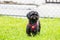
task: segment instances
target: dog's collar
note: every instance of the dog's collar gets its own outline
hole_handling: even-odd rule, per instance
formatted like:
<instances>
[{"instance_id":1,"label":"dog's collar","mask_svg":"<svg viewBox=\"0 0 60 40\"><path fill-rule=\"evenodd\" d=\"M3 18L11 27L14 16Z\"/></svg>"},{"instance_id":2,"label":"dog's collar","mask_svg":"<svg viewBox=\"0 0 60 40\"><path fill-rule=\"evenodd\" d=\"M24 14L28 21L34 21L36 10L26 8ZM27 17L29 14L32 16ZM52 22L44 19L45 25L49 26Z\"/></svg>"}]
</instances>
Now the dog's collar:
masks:
<instances>
[{"instance_id":1,"label":"dog's collar","mask_svg":"<svg viewBox=\"0 0 60 40\"><path fill-rule=\"evenodd\" d=\"M34 30L37 26L37 22L33 24L28 23L30 24L28 24L29 26L30 28L31 26L33 32Z\"/></svg>"},{"instance_id":2,"label":"dog's collar","mask_svg":"<svg viewBox=\"0 0 60 40\"><path fill-rule=\"evenodd\" d=\"M38 25L39 21L39 20L33 24L30 23L27 25L31 26Z\"/></svg>"},{"instance_id":3,"label":"dog's collar","mask_svg":"<svg viewBox=\"0 0 60 40\"><path fill-rule=\"evenodd\" d=\"M37 26L37 22L33 24L28 23L30 24L28 24L30 27L35 26L36 27Z\"/></svg>"},{"instance_id":4,"label":"dog's collar","mask_svg":"<svg viewBox=\"0 0 60 40\"><path fill-rule=\"evenodd\" d=\"M40 22L37 21L36 23L32 24L29 23L28 26L33 29L32 30L32 31L36 30L34 29L38 27L36 26L40 25L38 23Z\"/></svg>"}]
</instances>

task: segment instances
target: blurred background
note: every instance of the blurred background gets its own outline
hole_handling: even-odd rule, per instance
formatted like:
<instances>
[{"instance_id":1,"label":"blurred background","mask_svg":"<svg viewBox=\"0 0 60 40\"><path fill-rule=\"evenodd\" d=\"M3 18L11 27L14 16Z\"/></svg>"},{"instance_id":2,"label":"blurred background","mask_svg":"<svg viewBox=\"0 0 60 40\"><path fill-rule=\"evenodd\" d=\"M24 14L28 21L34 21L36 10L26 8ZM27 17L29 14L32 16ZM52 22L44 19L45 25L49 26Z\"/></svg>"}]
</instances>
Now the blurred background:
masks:
<instances>
[{"instance_id":1,"label":"blurred background","mask_svg":"<svg viewBox=\"0 0 60 40\"><path fill-rule=\"evenodd\" d=\"M11 15L19 16L23 17L21 16L25 17L28 12L34 10L34 11L38 11L41 18L42 17L52 17L52 18L56 17L60 18L60 0L0 0L0 14L6 15L10 15L13 16Z\"/></svg>"}]
</instances>

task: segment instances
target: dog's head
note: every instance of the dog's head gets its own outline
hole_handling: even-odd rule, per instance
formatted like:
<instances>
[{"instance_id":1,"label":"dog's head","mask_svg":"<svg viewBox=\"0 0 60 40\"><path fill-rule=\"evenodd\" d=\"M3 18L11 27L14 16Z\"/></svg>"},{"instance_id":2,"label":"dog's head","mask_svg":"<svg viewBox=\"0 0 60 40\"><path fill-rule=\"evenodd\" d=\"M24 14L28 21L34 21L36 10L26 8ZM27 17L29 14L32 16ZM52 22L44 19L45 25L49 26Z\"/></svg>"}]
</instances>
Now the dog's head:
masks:
<instances>
[{"instance_id":1,"label":"dog's head","mask_svg":"<svg viewBox=\"0 0 60 40\"><path fill-rule=\"evenodd\" d=\"M38 20L39 19L39 15L37 11L31 11L27 14L27 18L30 20Z\"/></svg>"}]
</instances>

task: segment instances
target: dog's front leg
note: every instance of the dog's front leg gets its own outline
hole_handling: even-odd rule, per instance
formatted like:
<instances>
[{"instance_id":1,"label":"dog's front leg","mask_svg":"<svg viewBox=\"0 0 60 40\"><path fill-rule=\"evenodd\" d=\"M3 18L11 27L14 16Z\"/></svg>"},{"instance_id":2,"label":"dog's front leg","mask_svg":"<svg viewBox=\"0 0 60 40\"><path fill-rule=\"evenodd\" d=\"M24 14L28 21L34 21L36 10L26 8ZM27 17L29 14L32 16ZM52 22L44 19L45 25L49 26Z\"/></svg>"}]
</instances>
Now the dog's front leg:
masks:
<instances>
[{"instance_id":1,"label":"dog's front leg","mask_svg":"<svg viewBox=\"0 0 60 40\"><path fill-rule=\"evenodd\" d=\"M26 32L28 36L31 36L31 33L29 25L28 27L27 25Z\"/></svg>"}]
</instances>

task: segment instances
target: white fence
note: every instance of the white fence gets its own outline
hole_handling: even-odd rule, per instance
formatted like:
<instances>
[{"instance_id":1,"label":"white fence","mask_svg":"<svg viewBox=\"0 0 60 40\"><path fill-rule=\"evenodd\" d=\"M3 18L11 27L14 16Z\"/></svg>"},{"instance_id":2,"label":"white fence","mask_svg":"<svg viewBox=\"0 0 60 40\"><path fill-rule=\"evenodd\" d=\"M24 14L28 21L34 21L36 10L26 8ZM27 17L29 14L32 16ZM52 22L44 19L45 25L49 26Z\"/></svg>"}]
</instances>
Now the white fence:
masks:
<instances>
[{"instance_id":1,"label":"white fence","mask_svg":"<svg viewBox=\"0 0 60 40\"><path fill-rule=\"evenodd\" d=\"M30 11L35 9L36 7L37 6L33 6L29 5L31 6L21 5L13 5L5 4L7 5L3 4L0 4L0 14L4 14L7 15L5 14L10 15L21 15L26 16L26 14Z\"/></svg>"},{"instance_id":2,"label":"white fence","mask_svg":"<svg viewBox=\"0 0 60 40\"><path fill-rule=\"evenodd\" d=\"M9 15L17 15L26 16L26 14L30 11L35 10L33 11L38 11L41 18L42 17L60 17L60 6L54 5L55 6L51 5L43 5L37 8L38 7L34 6L29 5L31 6L23 5L10 5L6 4L8 5L3 4L5 5L0 4L0 14ZM52 8L52 6L53 6L53 7Z\"/></svg>"},{"instance_id":3,"label":"white fence","mask_svg":"<svg viewBox=\"0 0 60 40\"><path fill-rule=\"evenodd\" d=\"M4 4L0 4L0 14L2 14L7 15L5 14L10 15L19 15L26 16L26 14L30 11L34 10L39 12L40 17L59 17L60 19L60 4L45 4L44 2L44 5L42 0L40 3L42 4L39 4L41 6L37 7L33 5L14 5ZM41 2L42 2L42 3L41 3Z\"/></svg>"}]
</instances>

